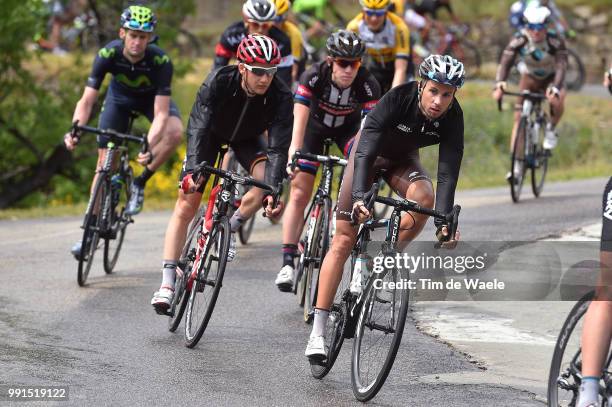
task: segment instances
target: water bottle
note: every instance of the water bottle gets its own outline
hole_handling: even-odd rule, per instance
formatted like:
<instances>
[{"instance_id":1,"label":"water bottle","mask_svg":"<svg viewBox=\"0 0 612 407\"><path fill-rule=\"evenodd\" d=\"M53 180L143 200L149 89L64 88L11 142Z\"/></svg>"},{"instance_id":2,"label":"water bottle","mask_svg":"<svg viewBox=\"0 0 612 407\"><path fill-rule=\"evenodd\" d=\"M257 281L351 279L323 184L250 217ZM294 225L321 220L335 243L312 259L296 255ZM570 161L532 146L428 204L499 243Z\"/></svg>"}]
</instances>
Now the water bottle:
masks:
<instances>
[{"instance_id":1,"label":"water bottle","mask_svg":"<svg viewBox=\"0 0 612 407\"><path fill-rule=\"evenodd\" d=\"M113 207L117 205L119 201L120 197L121 190L124 184L124 181L120 174L114 174L111 178L111 195Z\"/></svg>"}]
</instances>

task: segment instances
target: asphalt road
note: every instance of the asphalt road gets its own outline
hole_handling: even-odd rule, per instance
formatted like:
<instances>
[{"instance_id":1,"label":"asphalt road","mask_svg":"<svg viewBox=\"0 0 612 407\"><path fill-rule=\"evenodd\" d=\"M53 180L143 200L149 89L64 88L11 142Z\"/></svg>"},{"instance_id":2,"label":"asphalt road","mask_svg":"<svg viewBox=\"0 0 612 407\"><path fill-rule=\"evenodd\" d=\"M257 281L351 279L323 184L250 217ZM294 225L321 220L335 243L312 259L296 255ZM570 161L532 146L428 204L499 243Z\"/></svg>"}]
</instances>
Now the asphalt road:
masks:
<instances>
[{"instance_id":1,"label":"asphalt road","mask_svg":"<svg viewBox=\"0 0 612 407\"><path fill-rule=\"evenodd\" d=\"M322 382L311 377L308 363L303 353L311 327L301 323L301 312L293 295L278 292L273 282L280 263L280 226L269 226L264 219L259 219L250 246L239 247L237 260L229 266L215 311L205 335L194 350L183 346L182 325L174 335L166 330L166 319L155 314L148 302L159 284L162 243L169 212L144 212L129 229L115 274L105 276L99 256L84 289L76 285L76 264L67 251L80 236L80 218L66 218L0 222L0 372L0 385L69 385L70 400L56 405L136 405L333 406L356 405L350 385L350 340L330 373ZM473 355L418 331L412 323L408 323L397 359L387 382L371 404L389 406L528 406L543 405L536 393L515 381L473 379L486 371L489 358L480 358L476 348ZM528 193L519 205L511 204L507 187L458 193L457 201L462 204L461 229L464 240L528 240L550 236L598 222L604 178L547 185L542 198L532 199ZM518 354L515 363L528 365L531 360ZM557 319L559 328L565 315L553 313L549 319ZM431 223L422 235L433 236Z\"/></svg>"}]
</instances>

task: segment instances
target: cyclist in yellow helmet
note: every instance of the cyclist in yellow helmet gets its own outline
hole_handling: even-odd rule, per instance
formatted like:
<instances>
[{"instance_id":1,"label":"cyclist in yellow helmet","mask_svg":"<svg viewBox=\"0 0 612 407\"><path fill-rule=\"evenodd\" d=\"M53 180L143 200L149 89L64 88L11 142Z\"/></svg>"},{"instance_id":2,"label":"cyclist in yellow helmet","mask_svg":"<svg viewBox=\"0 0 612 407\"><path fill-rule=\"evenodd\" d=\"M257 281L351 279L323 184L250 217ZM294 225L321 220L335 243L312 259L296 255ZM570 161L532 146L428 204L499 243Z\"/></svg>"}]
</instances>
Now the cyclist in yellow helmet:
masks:
<instances>
[{"instance_id":1,"label":"cyclist in yellow helmet","mask_svg":"<svg viewBox=\"0 0 612 407\"><path fill-rule=\"evenodd\" d=\"M302 34L298 27L292 22L287 19L291 4L290 0L276 0L274 1L276 8L276 16L274 22L275 26L285 33L289 37L291 44L291 48L294 59L294 64L292 68L292 83L296 83L305 65L305 54L303 51L303 39Z\"/></svg>"},{"instance_id":2,"label":"cyclist in yellow helmet","mask_svg":"<svg viewBox=\"0 0 612 407\"><path fill-rule=\"evenodd\" d=\"M409 30L402 18L389 11L390 0L359 0L363 10L348 24L347 29L356 32L366 43L368 59L366 61L366 67L375 76L384 92L405 82L410 52L409 37Z\"/></svg>"}]
</instances>

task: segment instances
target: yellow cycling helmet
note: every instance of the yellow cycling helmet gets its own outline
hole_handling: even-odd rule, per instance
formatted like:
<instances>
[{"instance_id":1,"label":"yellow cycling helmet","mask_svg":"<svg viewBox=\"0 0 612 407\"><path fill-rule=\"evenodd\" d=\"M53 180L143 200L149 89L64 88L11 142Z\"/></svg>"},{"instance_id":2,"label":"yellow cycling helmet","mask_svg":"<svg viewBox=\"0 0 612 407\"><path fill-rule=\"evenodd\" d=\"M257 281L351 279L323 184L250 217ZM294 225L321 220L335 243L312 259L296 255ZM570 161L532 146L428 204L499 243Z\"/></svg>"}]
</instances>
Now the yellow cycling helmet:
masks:
<instances>
[{"instance_id":1,"label":"yellow cycling helmet","mask_svg":"<svg viewBox=\"0 0 612 407\"><path fill-rule=\"evenodd\" d=\"M291 4L289 0L274 0L275 5L276 9L276 15L279 16L284 15L289 9L291 5Z\"/></svg>"},{"instance_id":2,"label":"yellow cycling helmet","mask_svg":"<svg viewBox=\"0 0 612 407\"><path fill-rule=\"evenodd\" d=\"M390 0L359 0L360 4L363 8L374 9L385 9L389 7Z\"/></svg>"}]
</instances>

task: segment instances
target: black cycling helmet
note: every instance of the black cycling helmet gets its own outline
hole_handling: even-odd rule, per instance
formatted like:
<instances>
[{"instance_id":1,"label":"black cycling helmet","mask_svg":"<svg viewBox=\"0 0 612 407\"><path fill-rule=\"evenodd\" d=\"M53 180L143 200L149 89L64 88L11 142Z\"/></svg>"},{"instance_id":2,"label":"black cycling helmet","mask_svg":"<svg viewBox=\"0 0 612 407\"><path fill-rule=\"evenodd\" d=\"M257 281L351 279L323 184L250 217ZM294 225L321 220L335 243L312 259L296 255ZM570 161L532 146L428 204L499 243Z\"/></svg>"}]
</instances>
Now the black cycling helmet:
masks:
<instances>
[{"instance_id":1,"label":"black cycling helmet","mask_svg":"<svg viewBox=\"0 0 612 407\"><path fill-rule=\"evenodd\" d=\"M326 45L329 56L333 57L357 59L355 58L361 58L365 52L366 48L364 43L356 33L346 30L339 30L339 31L332 33L327 40Z\"/></svg>"}]
</instances>

